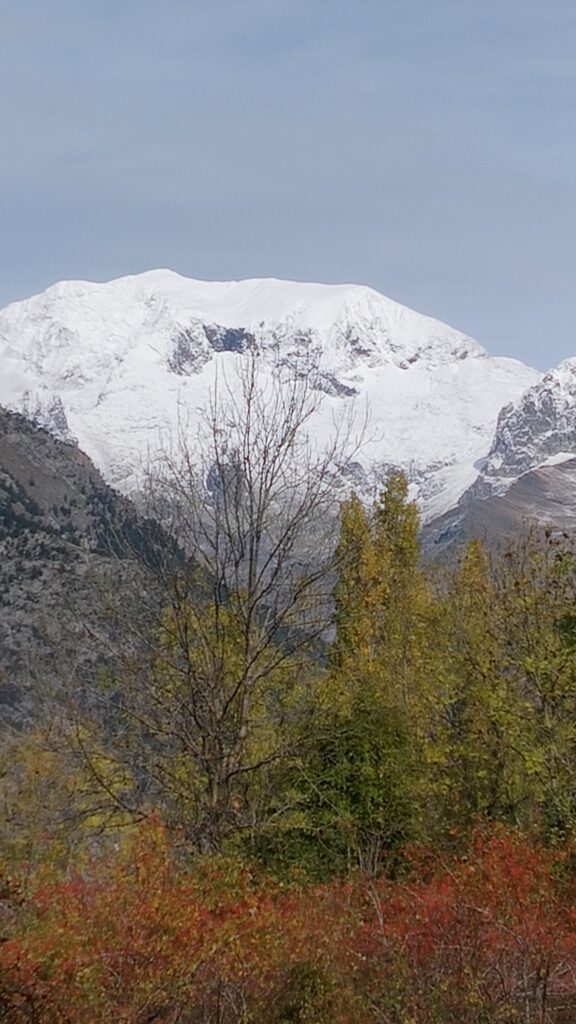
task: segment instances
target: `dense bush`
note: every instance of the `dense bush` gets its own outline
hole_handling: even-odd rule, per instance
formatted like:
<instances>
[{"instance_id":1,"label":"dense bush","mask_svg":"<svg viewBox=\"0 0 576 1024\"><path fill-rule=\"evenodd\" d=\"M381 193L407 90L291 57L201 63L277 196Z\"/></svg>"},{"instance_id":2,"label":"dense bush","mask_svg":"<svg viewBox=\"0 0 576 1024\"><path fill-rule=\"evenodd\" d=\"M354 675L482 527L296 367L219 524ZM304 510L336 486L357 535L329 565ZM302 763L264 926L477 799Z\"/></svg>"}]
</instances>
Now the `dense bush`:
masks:
<instances>
[{"instance_id":1,"label":"dense bush","mask_svg":"<svg viewBox=\"0 0 576 1024\"><path fill-rule=\"evenodd\" d=\"M73 879L37 874L24 897L14 882L4 887L4 941L1 948L3 1019L12 1024L100 1024L180 1021L184 1024L286 1024L290 1022L416 1024L485 1024L506 1021L569 1021L576 1012L576 907L568 855L548 851L510 832L478 834L466 850L448 863L425 849L414 853L401 878L370 880L364 875L316 886L283 885L226 860L202 859L185 868L158 825L146 824L126 844Z\"/></svg>"}]
</instances>

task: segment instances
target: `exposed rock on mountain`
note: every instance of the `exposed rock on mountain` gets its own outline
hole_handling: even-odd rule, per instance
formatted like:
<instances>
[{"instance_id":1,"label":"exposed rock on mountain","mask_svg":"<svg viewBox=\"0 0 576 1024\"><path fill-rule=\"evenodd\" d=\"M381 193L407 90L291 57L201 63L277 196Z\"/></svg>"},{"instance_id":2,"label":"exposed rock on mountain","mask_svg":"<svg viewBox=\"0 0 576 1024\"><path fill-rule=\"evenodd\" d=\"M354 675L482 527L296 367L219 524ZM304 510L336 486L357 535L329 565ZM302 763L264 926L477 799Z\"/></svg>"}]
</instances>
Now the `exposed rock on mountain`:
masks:
<instances>
[{"instance_id":1,"label":"exposed rock on mountain","mask_svg":"<svg viewBox=\"0 0 576 1024\"><path fill-rule=\"evenodd\" d=\"M424 529L422 535L423 550L426 556L437 557L471 539L481 539L491 544L506 540L534 528L569 534L576 533L576 458L559 464L544 466L524 474L512 482L505 494L486 497L471 497L449 512L431 522Z\"/></svg>"},{"instance_id":2,"label":"exposed rock on mountain","mask_svg":"<svg viewBox=\"0 0 576 1024\"><path fill-rule=\"evenodd\" d=\"M569 359L545 375L522 395L518 401L504 408L499 418L494 438L488 456L482 465L479 477L469 497L483 496L505 492L513 481L526 472L548 462L563 462L576 455L576 359Z\"/></svg>"}]
</instances>

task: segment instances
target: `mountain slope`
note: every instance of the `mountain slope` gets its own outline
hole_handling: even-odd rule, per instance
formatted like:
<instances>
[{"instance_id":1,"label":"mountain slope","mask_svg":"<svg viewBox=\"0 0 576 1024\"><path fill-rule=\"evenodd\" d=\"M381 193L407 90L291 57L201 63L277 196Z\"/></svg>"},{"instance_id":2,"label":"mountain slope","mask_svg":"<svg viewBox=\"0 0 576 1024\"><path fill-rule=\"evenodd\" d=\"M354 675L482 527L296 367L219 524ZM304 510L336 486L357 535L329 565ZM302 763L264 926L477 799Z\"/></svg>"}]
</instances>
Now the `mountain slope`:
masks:
<instances>
[{"instance_id":1,"label":"mountain slope","mask_svg":"<svg viewBox=\"0 0 576 1024\"><path fill-rule=\"evenodd\" d=\"M576 359L568 359L545 375L522 395L518 401L504 408L499 418L493 441L470 496L481 497L505 492L513 481L523 474L541 465L562 462L576 456Z\"/></svg>"},{"instance_id":2,"label":"mountain slope","mask_svg":"<svg viewBox=\"0 0 576 1024\"><path fill-rule=\"evenodd\" d=\"M482 497L468 497L455 508L429 523L422 532L421 540L424 557L436 558L472 539L478 539L492 543L504 542L533 528L550 530L557 534L575 535L576 531L576 459L571 459L556 465L543 465L522 475L510 483L506 492Z\"/></svg>"},{"instance_id":3,"label":"mountain slope","mask_svg":"<svg viewBox=\"0 0 576 1024\"><path fill-rule=\"evenodd\" d=\"M257 351L263 374L271 374L279 361L299 368L313 355L319 366L318 389L323 401L310 426L319 443L351 408L359 430L368 412L368 427L358 469L358 484L369 492L391 464L405 469L426 519L452 508L478 475L475 464L487 454L502 405L518 398L540 375L515 360L492 357L467 336L435 320L418 314L365 287L302 284L272 280L212 283L189 280L169 271L155 271L102 284L67 281L0 311L0 403L21 412L62 439L77 440L109 482L127 493L138 489L145 467L173 443L183 422L192 431L218 374L233 382L236 366L248 349Z\"/></svg>"},{"instance_id":4,"label":"mountain slope","mask_svg":"<svg viewBox=\"0 0 576 1024\"><path fill-rule=\"evenodd\" d=\"M130 600L136 592L134 581L139 581L141 615L145 591L152 586L150 570L159 554L159 539L152 525L140 521L130 503L107 486L88 458L73 445L63 443L21 417L0 408L0 715L32 711L41 684L52 685L66 682L62 674L89 678L106 656L108 632L117 629L113 614L115 599Z\"/></svg>"}]
</instances>

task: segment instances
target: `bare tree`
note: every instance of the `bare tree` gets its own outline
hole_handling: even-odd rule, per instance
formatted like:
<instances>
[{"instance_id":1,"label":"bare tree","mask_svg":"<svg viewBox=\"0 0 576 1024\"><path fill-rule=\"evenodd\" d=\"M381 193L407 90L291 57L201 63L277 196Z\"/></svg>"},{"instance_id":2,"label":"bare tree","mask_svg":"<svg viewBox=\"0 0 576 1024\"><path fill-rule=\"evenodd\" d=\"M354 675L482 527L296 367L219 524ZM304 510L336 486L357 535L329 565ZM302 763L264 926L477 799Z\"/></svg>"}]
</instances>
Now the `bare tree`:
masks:
<instances>
[{"instance_id":1,"label":"bare tree","mask_svg":"<svg viewBox=\"0 0 576 1024\"><path fill-rule=\"evenodd\" d=\"M311 360L296 371L279 364L263 375L255 352L246 354L239 363L233 378L217 380L200 425L194 436L182 425L176 454L165 455L162 472L154 474L149 487L155 508L161 507L171 535L185 555L177 572L166 572L164 610L158 631L150 638L148 665L126 673L107 698L117 724L117 757L131 771L138 800L156 799L165 813L200 849L217 850L229 834L256 829L281 808L270 801L270 778L296 750L312 695L311 681L321 670L316 655L332 615L330 594L333 581L335 516L344 473L363 439L354 433L352 411L343 422L334 423L330 439L316 439L311 435L322 396L316 386L316 366Z\"/></svg>"}]
</instances>

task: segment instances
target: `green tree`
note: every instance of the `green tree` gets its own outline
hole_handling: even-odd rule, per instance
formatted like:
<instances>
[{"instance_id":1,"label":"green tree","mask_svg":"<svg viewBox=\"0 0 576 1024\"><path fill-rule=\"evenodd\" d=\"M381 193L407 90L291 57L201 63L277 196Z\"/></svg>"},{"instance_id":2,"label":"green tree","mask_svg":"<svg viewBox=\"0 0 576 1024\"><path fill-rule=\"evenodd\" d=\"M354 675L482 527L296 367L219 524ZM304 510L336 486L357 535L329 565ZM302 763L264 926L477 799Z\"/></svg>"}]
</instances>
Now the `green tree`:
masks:
<instances>
[{"instance_id":1,"label":"green tree","mask_svg":"<svg viewBox=\"0 0 576 1024\"><path fill-rule=\"evenodd\" d=\"M436 775L444 795L444 816L464 826L479 815L525 827L538 827L546 836L565 835L576 823L576 654L570 638L570 623L576 597L576 565L573 553L558 539L533 534L489 555L477 541L470 544L443 589L441 625L437 632L441 666L438 707L433 731Z\"/></svg>"},{"instance_id":2,"label":"green tree","mask_svg":"<svg viewBox=\"0 0 576 1024\"><path fill-rule=\"evenodd\" d=\"M502 622L505 635L506 673L513 678L516 691L519 727L514 742L521 753L524 771L530 790L530 819L539 823L545 834L552 837L563 837L574 832L576 824L576 650L571 640L570 626L576 601L576 557L566 538L533 534L511 548L498 576Z\"/></svg>"},{"instance_id":3,"label":"green tree","mask_svg":"<svg viewBox=\"0 0 576 1024\"><path fill-rule=\"evenodd\" d=\"M409 708L417 697L418 682L414 677L424 655L426 622L430 597L429 589L419 568L418 515L415 504L409 501L407 481L402 473L390 473L370 516L355 494L342 504L340 537L337 551L339 574L335 589L335 617L336 635L332 650L332 662L337 672L361 680L360 689L373 684L379 692L378 699L391 706Z\"/></svg>"},{"instance_id":4,"label":"green tree","mask_svg":"<svg viewBox=\"0 0 576 1024\"><path fill-rule=\"evenodd\" d=\"M385 852L416 833L420 813L423 759L422 752L426 737L428 673L426 667L427 625L431 596L419 567L418 516L415 504L409 501L407 481L401 473L390 473L382 493L370 513L353 493L341 506L341 525L337 552L338 576L335 588L335 637L331 652L331 665L323 683L328 695L323 705L332 709L322 720L319 737L302 769L306 794L306 821L311 835L319 835L334 863L361 864L374 870Z\"/></svg>"},{"instance_id":5,"label":"green tree","mask_svg":"<svg viewBox=\"0 0 576 1024\"><path fill-rule=\"evenodd\" d=\"M487 557L481 544L475 541L469 544L451 577L438 640L442 645L442 682L435 733L436 766L440 768L445 798L444 816L459 825L468 825L479 815L515 821L525 798L522 769L516 742L518 707L514 683L505 667L506 659L498 594Z\"/></svg>"}]
</instances>

